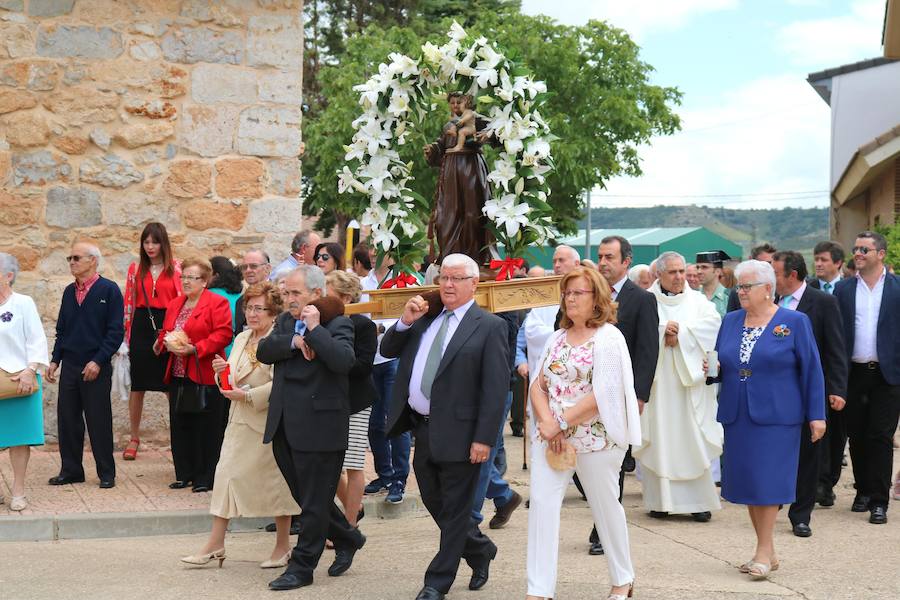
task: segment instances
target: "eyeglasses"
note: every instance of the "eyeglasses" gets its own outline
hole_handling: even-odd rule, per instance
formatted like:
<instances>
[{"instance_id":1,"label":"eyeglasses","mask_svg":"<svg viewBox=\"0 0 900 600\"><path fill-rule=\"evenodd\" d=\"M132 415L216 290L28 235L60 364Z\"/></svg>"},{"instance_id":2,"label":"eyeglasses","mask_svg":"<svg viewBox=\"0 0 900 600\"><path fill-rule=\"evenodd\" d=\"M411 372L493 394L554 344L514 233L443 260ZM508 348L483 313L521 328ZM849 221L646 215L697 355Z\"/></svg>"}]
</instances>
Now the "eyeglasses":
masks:
<instances>
[{"instance_id":1,"label":"eyeglasses","mask_svg":"<svg viewBox=\"0 0 900 600\"><path fill-rule=\"evenodd\" d=\"M255 270L260 269L268 265L268 263L261 263L263 264L255 263L245 263L238 266L241 271L251 270Z\"/></svg>"},{"instance_id":2,"label":"eyeglasses","mask_svg":"<svg viewBox=\"0 0 900 600\"><path fill-rule=\"evenodd\" d=\"M315 258L316 261L321 260L326 261L331 259L332 258L330 254L326 253L323 253L316 255Z\"/></svg>"},{"instance_id":3,"label":"eyeglasses","mask_svg":"<svg viewBox=\"0 0 900 600\"><path fill-rule=\"evenodd\" d=\"M203 277L199 276L182 275L181 278L182 281L198 281L203 280Z\"/></svg>"},{"instance_id":4,"label":"eyeglasses","mask_svg":"<svg viewBox=\"0 0 900 600\"><path fill-rule=\"evenodd\" d=\"M269 312L269 309L264 306L246 306L244 311L248 314L262 313Z\"/></svg>"},{"instance_id":5,"label":"eyeglasses","mask_svg":"<svg viewBox=\"0 0 900 600\"><path fill-rule=\"evenodd\" d=\"M570 297L574 299L579 299L585 294L593 294L593 290L574 289L572 290L567 290L562 292L561 295L564 299Z\"/></svg>"},{"instance_id":6,"label":"eyeglasses","mask_svg":"<svg viewBox=\"0 0 900 600\"><path fill-rule=\"evenodd\" d=\"M89 255L87 255L81 256L77 255L66 256L66 261L69 262L78 262L83 259L89 259L93 257Z\"/></svg>"},{"instance_id":7,"label":"eyeglasses","mask_svg":"<svg viewBox=\"0 0 900 600\"><path fill-rule=\"evenodd\" d=\"M757 286L766 285L762 282L756 282L754 283L740 284L735 287L740 292L744 292L749 293L752 288Z\"/></svg>"},{"instance_id":8,"label":"eyeglasses","mask_svg":"<svg viewBox=\"0 0 900 600\"><path fill-rule=\"evenodd\" d=\"M442 276L437 277L440 283L448 283L459 284L466 280L473 279L475 276L466 276L462 277L454 276Z\"/></svg>"},{"instance_id":9,"label":"eyeglasses","mask_svg":"<svg viewBox=\"0 0 900 600\"><path fill-rule=\"evenodd\" d=\"M858 246L852 248L852 253L854 254L859 253L866 256L869 252L877 252L877 250L873 248Z\"/></svg>"}]
</instances>

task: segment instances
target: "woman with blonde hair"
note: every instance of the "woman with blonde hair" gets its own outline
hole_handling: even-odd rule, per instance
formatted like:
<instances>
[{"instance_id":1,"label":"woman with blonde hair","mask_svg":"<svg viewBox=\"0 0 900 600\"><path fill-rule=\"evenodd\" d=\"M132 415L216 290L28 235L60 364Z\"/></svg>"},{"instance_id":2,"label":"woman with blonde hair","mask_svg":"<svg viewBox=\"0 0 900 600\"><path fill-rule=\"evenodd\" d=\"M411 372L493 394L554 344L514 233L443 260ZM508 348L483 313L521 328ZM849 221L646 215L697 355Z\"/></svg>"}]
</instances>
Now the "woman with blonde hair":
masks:
<instances>
[{"instance_id":1,"label":"woman with blonde hair","mask_svg":"<svg viewBox=\"0 0 900 600\"><path fill-rule=\"evenodd\" d=\"M215 483L210 504L210 512L213 516L213 527L206 544L197 555L182 557L183 562L202 566L217 559L220 567L225 558L225 535L230 519L238 517L258 517L275 515L276 543L269 559L260 564L262 568L286 567L291 551L289 531L291 515L301 512L277 466L270 446L263 443L269 398L272 385L273 367L259 362L255 356L259 340L268 335L277 316L283 311L282 297L274 283L267 281L249 286L243 296L248 329L236 336L228 361L218 354L211 362L220 391L231 403L227 426L215 475Z\"/></svg>"},{"instance_id":2,"label":"woman with blonde hair","mask_svg":"<svg viewBox=\"0 0 900 600\"><path fill-rule=\"evenodd\" d=\"M597 271L579 267L564 276L560 282L561 298L561 328L552 334L545 347L530 392L535 425L532 435L531 493L528 532L527 571L529 600L556 597L556 587L561 504L570 480L577 473L592 511L598 534L606 554L611 586L609 600L621 600L632 595L634 577L625 512L619 501L619 471L629 444L640 444L641 434L637 399L634 389L632 365L624 337L615 325L617 306L612 300L609 285Z\"/></svg>"}]
</instances>

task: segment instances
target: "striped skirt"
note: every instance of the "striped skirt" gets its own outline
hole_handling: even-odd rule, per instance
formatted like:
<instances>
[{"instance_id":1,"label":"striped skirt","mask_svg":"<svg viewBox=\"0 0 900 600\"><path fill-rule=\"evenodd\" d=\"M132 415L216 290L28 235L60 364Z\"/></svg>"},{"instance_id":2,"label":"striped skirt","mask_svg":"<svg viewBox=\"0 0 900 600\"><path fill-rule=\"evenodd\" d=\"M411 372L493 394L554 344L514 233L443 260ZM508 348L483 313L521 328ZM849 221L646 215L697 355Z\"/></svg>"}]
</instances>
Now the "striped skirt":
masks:
<instances>
[{"instance_id":1,"label":"striped skirt","mask_svg":"<svg viewBox=\"0 0 900 600\"><path fill-rule=\"evenodd\" d=\"M366 452L368 448L368 427L371 410L371 406L350 416L348 448L345 453L343 469L359 470L363 470L365 466L365 462Z\"/></svg>"}]
</instances>

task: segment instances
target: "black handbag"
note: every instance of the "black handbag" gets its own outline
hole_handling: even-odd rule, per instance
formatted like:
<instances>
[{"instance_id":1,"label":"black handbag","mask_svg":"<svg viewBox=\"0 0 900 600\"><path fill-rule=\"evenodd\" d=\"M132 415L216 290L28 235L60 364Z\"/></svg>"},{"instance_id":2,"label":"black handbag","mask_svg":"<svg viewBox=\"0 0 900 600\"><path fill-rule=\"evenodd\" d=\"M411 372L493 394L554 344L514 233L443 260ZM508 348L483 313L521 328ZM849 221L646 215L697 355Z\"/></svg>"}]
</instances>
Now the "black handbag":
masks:
<instances>
[{"instance_id":1,"label":"black handbag","mask_svg":"<svg viewBox=\"0 0 900 600\"><path fill-rule=\"evenodd\" d=\"M210 403L214 397L214 386L206 385L195 382L187 377L183 377L173 388L170 392L174 398L175 412L181 414L197 414L207 411ZM198 379L200 379L199 359L195 349L192 355L194 355Z\"/></svg>"}]
</instances>

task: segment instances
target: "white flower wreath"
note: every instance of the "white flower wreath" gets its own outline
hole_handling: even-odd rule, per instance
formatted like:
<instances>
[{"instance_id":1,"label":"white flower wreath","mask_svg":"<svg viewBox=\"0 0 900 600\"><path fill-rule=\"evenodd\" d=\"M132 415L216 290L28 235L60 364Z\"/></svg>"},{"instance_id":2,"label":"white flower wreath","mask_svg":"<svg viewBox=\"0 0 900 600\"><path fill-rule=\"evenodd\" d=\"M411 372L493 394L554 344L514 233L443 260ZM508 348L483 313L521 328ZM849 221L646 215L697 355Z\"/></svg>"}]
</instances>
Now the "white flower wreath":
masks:
<instances>
[{"instance_id":1,"label":"white flower wreath","mask_svg":"<svg viewBox=\"0 0 900 600\"><path fill-rule=\"evenodd\" d=\"M400 273L412 274L412 261L421 256L427 245L425 219L430 203L409 188L411 164L403 163L392 144L403 145L411 131L432 108L432 89L449 87L472 95L480 112L486 112L488 122L485 131L494 135L502 147L487 177L493 186L492 198L483 208L495 238L504 245L508 256L519 258L528 246L541 244L556 236L550 221L549 188L545 180L554 167L549 144L555 139L539 111L547 95L546 83L534 80L528 71L504 56L483 37L472 40L457 22L448 31L449 42L439 47L429 42L423 45L421 56L416 59L397 53L389 54L390 64L380 64L378 74L353 89L358 91L363 112L352 124L356 131L349 146L345 146L347 166L339 173L338 189L339 193L360 193L368 196L369 202L361 222L371 227L373 240L380 255L391 255Z\"/></svg>"}]
</instances>

